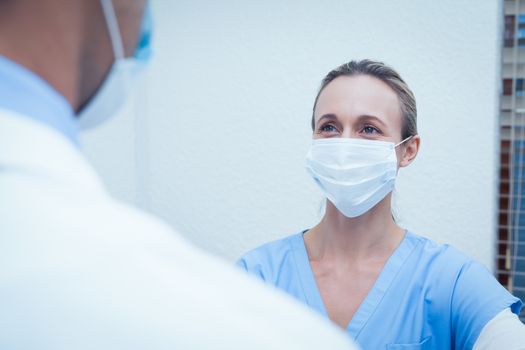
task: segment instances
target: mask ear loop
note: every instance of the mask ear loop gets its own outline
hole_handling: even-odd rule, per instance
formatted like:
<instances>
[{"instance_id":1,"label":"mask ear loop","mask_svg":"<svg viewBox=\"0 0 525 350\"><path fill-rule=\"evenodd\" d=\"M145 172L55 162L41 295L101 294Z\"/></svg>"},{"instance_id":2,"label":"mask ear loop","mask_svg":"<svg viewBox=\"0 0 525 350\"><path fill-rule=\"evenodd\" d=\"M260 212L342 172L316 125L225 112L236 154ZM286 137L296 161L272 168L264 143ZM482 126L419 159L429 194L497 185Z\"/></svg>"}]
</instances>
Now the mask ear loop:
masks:
<instances>
[{"instance_id":1,"label":"mask ear loop","mask_svg":"<svg viewBox=\"0 0 525 350\"><path fill-rule=\"evenodd\" d=\"M396 144L395 144L394 148L396 148L400 145L404 143L412 138L413 138L414 135L411 135L400 142Z\"/></svg>"},{"instance_id":2,"label":"mask ear loop","mask_svg":"<svg viewBox=\"0 0 525 350\"><path fill-rule=\"evenodd\" d=\"M111 0L102 0L101 3L102 8L105 18L115 58L115 62L116 61L125 57L124 51L123 44L117 19L112 2Z\"/></svg>"}]
</instances>

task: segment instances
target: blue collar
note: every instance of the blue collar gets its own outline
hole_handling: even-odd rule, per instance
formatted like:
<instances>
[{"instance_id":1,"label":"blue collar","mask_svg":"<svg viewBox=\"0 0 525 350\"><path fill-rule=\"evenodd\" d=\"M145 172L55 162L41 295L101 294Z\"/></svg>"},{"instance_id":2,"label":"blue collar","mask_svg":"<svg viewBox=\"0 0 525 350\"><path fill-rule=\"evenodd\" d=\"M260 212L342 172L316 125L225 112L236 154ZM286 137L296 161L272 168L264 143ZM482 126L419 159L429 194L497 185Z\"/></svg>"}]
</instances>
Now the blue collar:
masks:
<instances>
[{"instance_id":1,"label":"blue collar","mask_svg":"<svg viewBox=\"0 0 525 350\"><path fill-rule=\"evenodd\" d=\"M73 144L79 146L77 127L74 112L66 99L44 80L40 77L26 68L0 55L0 108L6 109L43 123L65 135Z\"/></svg>"}]
</instances>

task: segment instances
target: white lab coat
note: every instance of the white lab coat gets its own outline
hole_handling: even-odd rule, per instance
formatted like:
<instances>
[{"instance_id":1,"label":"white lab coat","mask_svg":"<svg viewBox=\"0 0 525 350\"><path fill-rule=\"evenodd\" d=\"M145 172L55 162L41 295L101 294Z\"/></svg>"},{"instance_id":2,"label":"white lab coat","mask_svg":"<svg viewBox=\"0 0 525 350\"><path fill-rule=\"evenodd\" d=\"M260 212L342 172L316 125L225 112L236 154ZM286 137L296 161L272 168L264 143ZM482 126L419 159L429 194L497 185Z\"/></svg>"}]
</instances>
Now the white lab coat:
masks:
<instances>
[{"instance_id":1,"label":"white lab coat","mask_svg":"<svg viewBox=\"0 0 525 350\"><path fill-rule=\"evenodd\" d=\"M194 248L164 224L144 213L111 198L104 189L99 179L80 152L64 137L54 130L31 119L0 109L0 349L310 349L354 349L343 332L279 292L272 290L222 262Z\"/></svg>"}]
</instances>

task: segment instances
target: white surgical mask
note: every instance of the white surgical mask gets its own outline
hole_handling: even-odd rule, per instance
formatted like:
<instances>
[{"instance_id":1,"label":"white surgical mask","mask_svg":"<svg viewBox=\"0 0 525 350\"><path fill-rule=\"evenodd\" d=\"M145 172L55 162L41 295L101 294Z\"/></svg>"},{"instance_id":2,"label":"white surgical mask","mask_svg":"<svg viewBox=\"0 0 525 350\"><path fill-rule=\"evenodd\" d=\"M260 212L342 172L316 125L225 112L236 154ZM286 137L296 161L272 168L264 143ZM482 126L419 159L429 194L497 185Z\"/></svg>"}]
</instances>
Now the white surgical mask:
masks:
<instances>
[{"instance_id":1,"label":"white surgical mask","mask_svg":"<svg viewBox=\"0 0 525 350\"><path fill-rule=\"evenodd\" d=\"M151 56L151 15L149 11L149 4L146 4L139 40L135 53L132 57L125 57L123 44L117 20L111 0L101 0L102 9L105 17L112 46L114 54L115 60L100 88L86 105L82 108L78 114L78 124L80 129L89 129L97 126L105 121L115 114L122 107L133 90L133 86L136 82L149 61Z\"/></svg>"},{"instance_id":2,"label":"white surgical mask","mask_svg":"<svg viewBox=\"0 0 525 350\"><path fill-rule=\"evenodd\" d=\"M397 144L390 142L345 138L338 138L318 139L314 140L307 155L307 164L306 168L325 195L336 207L341 213L348 217L356 217L362 215L373 207L394 189L397 172L397 164L396 147L412 137L411 136Z\"/></svg>"}]
</instances>

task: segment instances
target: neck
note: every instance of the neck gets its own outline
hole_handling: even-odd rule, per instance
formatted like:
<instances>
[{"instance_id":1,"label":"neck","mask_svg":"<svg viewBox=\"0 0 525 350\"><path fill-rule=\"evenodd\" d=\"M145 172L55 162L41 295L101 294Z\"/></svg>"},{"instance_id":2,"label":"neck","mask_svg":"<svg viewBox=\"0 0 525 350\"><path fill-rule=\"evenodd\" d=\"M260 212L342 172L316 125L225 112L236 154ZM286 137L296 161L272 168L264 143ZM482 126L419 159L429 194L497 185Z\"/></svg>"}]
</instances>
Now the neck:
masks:
<instances>
[{"instance_id":1,"label":"neck","mask_svg":"<svg viewBox=\"0 0 525 350\"><path fill-rule=\"evenodd\" d=\"M4 5L0 10L0 54L26 68L39 76L64 97L72 107L77 104L78 69L81 22L81 9L76 6L78 2L56 2L57 6L51 5L49 1L15 1Z\"/></svg>"},{"instance_id":2,"label":"neck","mask_svg":"<svg viewBox=\"0 0 525 350\"><path fill-rule=\"evenodd\" d=\"M327 201L326 213L320 223L310 230L304 237L312 260L332 259L337 260L352 260L378 256L390 255L404 237L404 230L395 223L391 213L391 193L383 199L383 200L370 210L361 216L354 218L345 217L331 202Z\"/></svg>"}]
</instances>

